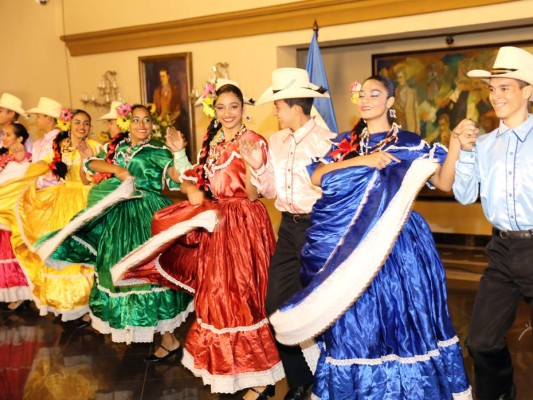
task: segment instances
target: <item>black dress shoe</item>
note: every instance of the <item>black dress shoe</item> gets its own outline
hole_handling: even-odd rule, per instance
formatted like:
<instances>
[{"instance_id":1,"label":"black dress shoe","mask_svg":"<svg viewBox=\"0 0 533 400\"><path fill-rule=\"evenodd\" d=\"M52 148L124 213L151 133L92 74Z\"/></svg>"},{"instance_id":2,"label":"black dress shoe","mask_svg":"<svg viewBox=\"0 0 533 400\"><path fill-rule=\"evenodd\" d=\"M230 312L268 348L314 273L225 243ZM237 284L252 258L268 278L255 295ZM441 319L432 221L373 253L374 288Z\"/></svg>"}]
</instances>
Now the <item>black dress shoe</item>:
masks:
<instances>
[{"instance_id":1,"label":"black dress shoe","mask_svg":"<svg viewBox=\"0 0 533 400\"><path fill-rule=\"evenodd\" d=\"M256 389L252 387L248 389L258 394L258 396L255 400L266 400L270 397L275 395L275 386L273 385L267 385L264 390L260 392Z\"/></svg>"},{"instance_id":2,"label":"black dress shoe","mask_svg":"<svg viewBox=\"0 0 533 400\"><path fill-rule=\"evenodd\" d=\"M312 384L308 384L306 385L300 386L290 389L287 393L284 398L284 400L305 400L308 396L311 390L312 386Z\"/></svg>"},{"instance_id":3,"label":"black dress shoe","mask_svg":"<svg viewBox=\"0 0 533 400\"><path fill-rule=\"evenodd\" d=\"M514 399L516 394L515 389L515 387L514 384L508 392L502 395L497 399L501 400L512 400Z\"/></svg>"},{"instance_id":4,"label":"black dress shoe","mask_svg":"<svg viewBox=\"0 0 533 400\"><path fill-rule=\"evenodd\" d=\"M183 349L181 345L177 348L173 350L168 349L162 345L160 345L161 348L167 352L167 354L166 355L162 357L158 357L154 354L151 355L144 358L144 361L148 363L158 363L166 360L172 357L172 356L176 356L176 361L180 361L183 355Z\"/></svg>"}]
</instances>

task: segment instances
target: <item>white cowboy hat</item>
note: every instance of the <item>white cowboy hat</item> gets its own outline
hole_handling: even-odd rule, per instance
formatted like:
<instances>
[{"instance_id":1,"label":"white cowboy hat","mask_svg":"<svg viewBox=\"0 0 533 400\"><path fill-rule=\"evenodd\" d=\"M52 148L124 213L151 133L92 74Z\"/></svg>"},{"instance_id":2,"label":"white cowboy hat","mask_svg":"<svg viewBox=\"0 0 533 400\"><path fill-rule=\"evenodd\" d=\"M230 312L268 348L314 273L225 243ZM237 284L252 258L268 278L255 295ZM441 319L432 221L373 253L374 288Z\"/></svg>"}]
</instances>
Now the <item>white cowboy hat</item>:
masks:
<instances>
[{"instance_id":1,"label":"white cowboy hat","mask_svg":"<svg viewBox=\"0 0 533 400\"><path fill-rule=\"evenodd\" d=\"M45 97L40 97L37 107L27 110L27 114L42 114L57 118L59 117L62 107L62 105L56 101Z\"/></svg>"},{"instance_id":2,"label":"white cowboy hat","mask_svg":"<svg viewBox=\"0 0 533 400\"><path fill-rule=\"evenodd\" d=\"M110 106L110 111L99 118L97 119L100 120L112 120L117 119L117 108L123 103L119 101L112 101L111 105Z\"/></svg>"},{"instance_id":3,"label":"white cowboy hat","mask_svg":"<svg viewBox=\"0 0 533 400\"><path fill-rule=\"evenodd\" d=\"M309 81L309 76L306 70L297 68L280 68L272 71L272 86L267 89L259 98L256 102L256 105L258 105L273 101L284 99L299 98L313 98L317 97L322 98L326 98L331 97L326 93L320 93L319 87Z\"/></svg>"},{"instance_id":4,"label":"white cowboy hat","mask_svg":"<svg viewBox=\"0 0 533 400\"><path fill-rule=\"evenodd\" d=\"M468 77L480 78L486 81L491 78L510 78L523 81L533 86L533 55L527 51L516 47L506 46L500 48L497 55L492 68L490 71L482 70L472 70L467 73Z\"/></svg>"},{"instance_id":5,"label":"white cowboy hat","mask_svg":"<svg viewBox=\"0 0 533 400\"><path fill-rule=\"evenodd\" d=\"M215 84L216 90L225 85L231 85L235 86L240 89L240 88L239 84L235 81L223 78L217 78ZM244 102L246 104L254 105L252 104L254 104L252 100L247 97L243 94ZM201 105L204 98L205 97L201 96L195 101L195 106L199 106Z\"/></svg>"},{"instance_id":6,"label":"white cowboy hat","mask_svg":"<svg viewBox=\"0 0 533 400\"><path fill-rule=\"evenodd\" d=\"M8 93L3 93L1 97L0 98L0 108L3 108L8 110L13 111L20 115L24 115L26 113L22 107L22 101L17 97Z\"/></svg>"}]
</instances>

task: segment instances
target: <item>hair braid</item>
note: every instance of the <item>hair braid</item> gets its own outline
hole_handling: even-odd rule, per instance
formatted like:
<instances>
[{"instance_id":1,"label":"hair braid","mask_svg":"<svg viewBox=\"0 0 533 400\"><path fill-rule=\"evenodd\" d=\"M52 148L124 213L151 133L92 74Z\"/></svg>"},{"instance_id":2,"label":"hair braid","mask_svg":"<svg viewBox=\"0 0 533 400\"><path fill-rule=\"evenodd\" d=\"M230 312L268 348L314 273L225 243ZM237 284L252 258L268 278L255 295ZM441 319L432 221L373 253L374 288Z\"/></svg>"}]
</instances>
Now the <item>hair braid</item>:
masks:
<instances>
[{"instance_id":1,"label":"hair braid","mask_svg":"<svg viewBox=\"0 0 533 400\"><path fill-rule=\"evenodd\" d=\"M199 155L198 162L194 168L196 173L200 178L197 183L197 186L201 189L205 190L206 192L210 193L209 188L207 184L208 179L204 167L207 161L211 142L221 127L221 124L218 124L215 128L215 123L216 119L213 119L208 126L207 131L204 137L202 142L202 146Z\"/></svg>"},{"instance_id":2,"label":"hair braid","mask_svg":"<svg viewBox=\"0 0 533 400\"><path fill-rule=\"evenodd\" d=\"M59 178L64 179L68 171L68 167L62 160L62 156L61 145L62 141L69 137L69 132L65 131L61 132L54 138L52 146L53 150L53 158L49 165L52 174Z\"/></svg>"}]
</instances>

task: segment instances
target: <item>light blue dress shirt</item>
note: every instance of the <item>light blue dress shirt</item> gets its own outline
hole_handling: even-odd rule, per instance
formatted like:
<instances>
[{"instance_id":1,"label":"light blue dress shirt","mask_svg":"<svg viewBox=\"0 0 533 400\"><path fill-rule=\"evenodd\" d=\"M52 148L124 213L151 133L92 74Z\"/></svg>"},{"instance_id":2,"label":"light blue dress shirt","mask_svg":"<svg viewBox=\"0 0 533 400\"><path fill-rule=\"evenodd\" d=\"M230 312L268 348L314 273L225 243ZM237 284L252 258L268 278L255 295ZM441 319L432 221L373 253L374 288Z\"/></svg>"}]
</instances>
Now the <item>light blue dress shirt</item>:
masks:
<instances>
[{"instance_id":1,"label":"light blue dress shirt","mask_svg":"<svg viewBox=\"0 0 533 400\"><path fill-rule=\"evenodd\" d=\"M490 133L479 137L473 151L461 151L455 167L455 179L453 190L456 199L463 204L470 204L476 201L479 194L485 216L492 225L501 230L528 230L533 229L533 117L531 113L527 120L516 128L510 129L501 120L499 128Z\"/></svg>"}]
</instances>

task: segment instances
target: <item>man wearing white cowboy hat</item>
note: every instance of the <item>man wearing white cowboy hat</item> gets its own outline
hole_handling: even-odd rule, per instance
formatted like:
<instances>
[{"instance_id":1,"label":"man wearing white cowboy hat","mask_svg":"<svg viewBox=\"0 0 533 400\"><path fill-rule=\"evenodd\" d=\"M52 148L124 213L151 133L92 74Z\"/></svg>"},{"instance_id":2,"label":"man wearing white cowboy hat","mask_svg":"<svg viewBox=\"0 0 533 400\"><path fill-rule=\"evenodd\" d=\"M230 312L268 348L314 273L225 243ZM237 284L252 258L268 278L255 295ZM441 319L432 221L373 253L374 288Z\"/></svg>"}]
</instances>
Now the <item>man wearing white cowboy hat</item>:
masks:
<instances>
[{"instance_id":1,"label":"man wearing white cowboy hat","mask_svg":"<svg viewBox=\"0 0 533 400\"><path fill-rule=\"evenodd\" d=\"M119 101L112 101L109 112L100 117L99 120L107 120L109 124L109 130L110 138L112 138L121 132L121 128L117 124L117 108L123 103Z\"/></svg>"},{"instance_id":2,"label":"man wearing white cowboy hat","mask_svg":"<svg viewBox=\"0 0 533 400\"><path fill-rule=\"evenodd\" d=\"M36 162L42 160L48 153L52 152L52 147L54 139L61 130L55 128L56 124L56 120L59 116L62 108L62 105L56 101L45 97L41 97L37 106L27 111L28 114L36 114L36 121L39 131L44 132L44 136L34 143L32 153L32 162Z\"/></svg>"},{"instance_id":3,"label":"man wearing white cowboy hat","mask_svg":"<svg viewBox=\"0 0 533 400\"><path fill-rule=\"evenodd\" d=\"M20 115L24 115L26 113L22 107L22 101L17 97L11 94L7 93L3 93L0 99L0 143L3 135L3 129L6 125L17 122ZM25 142L24 145L27 152L31 152L32 147L32 143L29 137Z\"/></svg>"},{"instance_id":4,"label":"man wearing white cowboy hat","mask_svg":"<svg viewBox=\"0 0 533 400\"><path fill-rule=\"evenodd\" d=\"M310 213L313 205L321 195L320 188L312 184L306 168L314 158L322 157L328 152L331 146L330 140L335 134L317 125L310 115L314 97L330 97L322 90L310 82L307 71L296 68L280 68L272 72L272 86L261 95L256 104L275 102L274 114L278 119L282 130L272 135L269 141L269 161L264 166L260 151L252 145L244 146L243 157L255 169L252 173L252 182L264 198L276 198L275 207L282 212L282 220L278 234L278 241L270 266L266 303L267 313L272 313L286 300L302 288L300 280L300 253L305 240L305 231L309 227ZM287 346L277 343L287 378L289 390L285 397L286 400L296 400L306 398L312 384L313 376L299 347Z\"/></svg>"},{"instance_id":5,"label":"man wearing white cowboy hat","mask_svg":"<svg viewBox=\"0 0 533 400\"><path fill-rule=\"evenodd\" d=\"M533 55L517 47L501 47L491 70L472 70L467 76L488 80L490 92L489 99L500 122L499 128L476 139L477 129L473 122L463 122L454 130L457 135L465 132L471 136L469 143L463 147L456 168L455 182L453 188L456 199L463 204L474 203L480 194L484 214L493 226L492 238L486 249L488 263L479 285L473 310L466 344L474 361L477 400L497 399L507 400L515 397L511 359L505 340L505 335L513 323L518 304L522 295L533 308L533 269L530 262L533 256L533 171L531 167L533 154L533 115L528 112L529 101L533 94Z\"/></svg>"}]
</instances>

